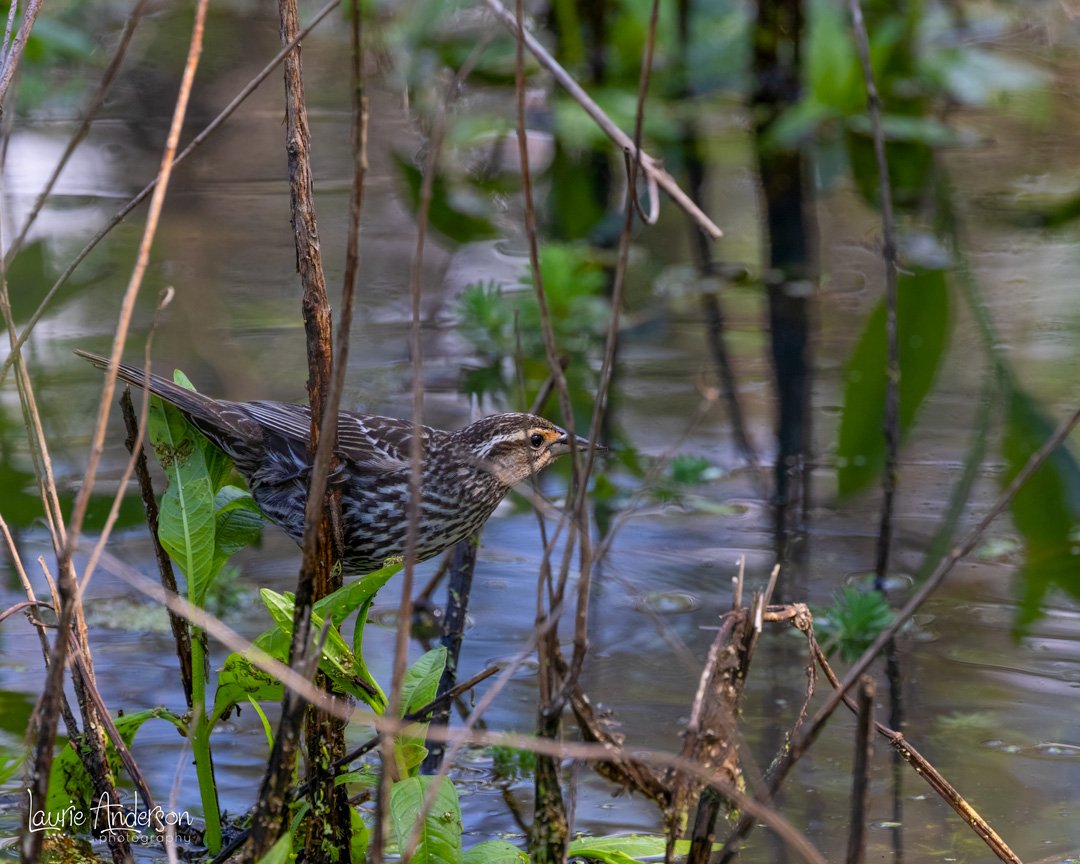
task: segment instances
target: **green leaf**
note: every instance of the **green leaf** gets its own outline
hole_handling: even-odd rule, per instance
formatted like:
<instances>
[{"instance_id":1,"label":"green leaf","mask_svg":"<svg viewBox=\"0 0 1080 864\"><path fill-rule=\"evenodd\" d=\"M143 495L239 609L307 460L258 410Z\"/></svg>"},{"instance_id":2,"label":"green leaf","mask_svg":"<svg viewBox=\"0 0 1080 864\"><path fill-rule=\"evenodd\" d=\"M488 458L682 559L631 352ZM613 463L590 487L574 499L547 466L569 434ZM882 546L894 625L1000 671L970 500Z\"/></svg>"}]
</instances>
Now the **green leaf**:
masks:
<instances>
[{"instance_id":1,"label":"green leaf","mask_svg":"<svg viewBox=\"0 0 1080 864\"><path fill-rule=\"evenodd\" d=\"M251 545L257 540L266 521L249 492L236 486L226 485L219 489L215 497L215 532L214 573L219 572L229 558L239 550Z\"/></svg>"},{"instance_id":2,"label":"green leaf","mask_svg":"<svg viewBox=\"0 0 1080 864\"><path fill-rule=\"evenodd\" d=\"M351 864L364 864L367 860L367 854L369 843L369 829L356 808L350 807L351 831Z\"/></svg>"},{"instance_id":3,"label":"green leaf","mask_svg":"<svg viewBox=\"0 0 1080 864\"><path fill-rule=\"evenodd\" d=\"M210 729L234 706L247 700L267 702L280 701L283 696L282 685L276 678L255 666L248 658L239 653L233 653L228 656L222 669L218 674L213 710L211 714ZM268 650L256 640L258 647ZM285 649L286 653L288 649L287 643Z\"/></svg>"},{"instance_id":4,"label":"green leaf","mask_svg":"<svg viewBox=\"0 0 1080 864\"><path fill-rule=\"evenodd\" d=\"M454 189L440 172L433 181L428 223L437 231L456 243L465 243L497 237L500 233L492 222L479 211L478 197L466 195L462 189ZM393 160L404 183L407 203L413 212L418 211L423 180L421 171L411 162L394 153Z\"/></svg>"},{"instance_id":5,"label":"green leaf","mask_svg":"<svg viewBox=\"0 0 1080 864\"><path fill-rule=\"evenodd\" d=\"M704 482L711 467L709 460L703 457L687 454L681 454L676 456L671 460L670 467L671 478L674 483L682 485L694 485Z\"/></svg>"},{"instance_id":6,"label":"green leaf","mask_svg":"<svg viewBox=\"0 0 1080 864\"><path fill-rule=\"evenodd\" d=\"M147 431L168 478L168 486L161 502L158 535L163 546L187 579L188 599L197 606L202 606L206 590L213 575L215 540L214 494L203 450L196 438L205 441L188 423L178 409L156 397L151 402Z\"/></svg>"},{"instance_id":7,"label":"green leaf","mask_svg":"<svg viewBox=\"0 0 1080 864\"><path fill-rule=\"evenodd\" d=\"M823 646L827 652L838 650L842 659L850 661L858 658L893 620L893 614L884 595L877 590L865 590L855 585L847 585L834 595L831 607L816 616L818 628L823 635Z\"/></svg>"},{"instance_id":8,"label":"green leaf","mask_svg":"<svg viewBox=\"0 0 1080 864\"><path fill-rule=\"evenodd\" d=\"M873 310L845 370L844 405L840 422L837 451L838 487L841 495L849 495L870 485L880 475L885 459L883 425L886 385L887 347L885 329L886 311L882 300ZM921 270L899 276L897 302L900 374L899 389L899 428L902 436L909 431L922 404L931 390L947 346L950 329L949 301L945 273L939 270Z\"/></svg>"},{"instance_id":9,"label":"green leaf","mask_svg":"<svg viewBox=\"0 0 1080 864\"><path fill-rule=\"evenodd\" d=\"M274 844L264 857L259 859L259 864L285 864L295 859L292 846L292 832L286 831Z\"/></svg>"},{"instance_id":10,"label":"green leaf","mask_svg":"<svg viewBox=\"0 0 1080 864\"><path fill-rule=\"evenodd\" d=\"M842 5L824 0L814 0L810 4L810 17L808 26L806 58L809 100L821 106L826 106L843 114L850 114L862 109L865 104L865 94L852 41L846 11Z\"/></svg>"},{"instance_id":11,"label":"green leaf","mask_svg":"<svg viewBox=\"0 0 1080 864\"><path fill-rule=\"evenodd\" d=\"M371 600L380 589L403 568L400 563L394 563L360 577L315 603L313 607L314 612L321 616L329 614L335 626L340 626L347 616L363 604Z\"/></svg>"},{"instance_id":12,"label":"green leaf","mask_svg":"<svg viewBox=\"0 0 1080 864\"><path fill-rule=\"evenodd\" d=\"M665 837L649 835L616 835L605 837L585 837L572 841L568 848L568 856L576 856L609 864L631 864L640 858L653 857L664 854L666 845ZM689 850L689 843L684 841L675 846L681 855Z\"/></svg>"},{"instance_id":13,"label":"green leaf","mask_svg":"<svg viewBox=\"0 0 1080 864\"><path fill-rule=\"evenodd\" d=\"M456 790L448 778L424 776L408 778L395 783L391 791L390 809L392 822L402 851L419 825L419 842L411 861L415 864L459 864L462 860L461 817ZM438 784L432 806L421 821L423 805L427 790L432 783Z\"/></svg>"},{"instance_id":14,"label":"green leaf","mask_svg":"<svg viewBox=\"0 0 1080 864\"><path fill-rule=\"evenodd\" d=\"M354 625L353 636L353 652L362 662L363 654L363 636L371 607L374 601L374 595L365 601L359 608Z\"/></svg>"},{"instance_id":15,"label":"green leaf","mask_svg":"<svg viewBox=\"0 0 1080 864\"><path fill-rule=\"evenodd\" d=\"M345 645L336 628L359 605L360 611L354 634L354 648L350 653L346 646L344 651L350 656L354 677L367 684L379 695L360 697L380 713L385 709L385 696L368 670L359 649L362 638L364 620L377 591L402 568L400 564L394 564L359 578L314 604L316 630L321 629L324 614L330 614L340 644L336 643L338 650ZM276 679L256 667L242 654L232 653L219 674L212 716L215 723L234 706L251 698L264 702L280 701L283 693L282 686ZM292 595L266 591L260 594L277 624L256 637L255 646L284 663L288 662L292 628L293 600Z\"/></svg>"},{"instance_id":16,"label":"green leaf","mask_svg":"<svg viewBox=\"0 0 1080 864\"><path fill-rule=\"evenodd\" d=\"M10 780L21 767L24 761L25 753L12 751L5 747L0 746L0 785L7 784Z\"/></svg>"},{"instance_id":17,"label":"green leaf","mask_svg":"<svg viewBox=\"0 0 1080 864\"><path fill-rule=\"evenodd\" d=\"M248 700L260 719L267 741L269 750L273 750L274 736L272 727L265 713L258 702L249 695Z\"/></svg>"},{"instance_id":18,"label":"green leaf","mask_svg":"<svg viewBox=\"0 0 1080 864\"><path fill-rule=\"evenodd\" d=\"M466 851L463 857L463 864L529 864L529 858L526 853L504 840L495 840L478 844Z\"/></svg>"},{"instance_id":19,"label":"green leaf","mask_svg":"<svg viewBox=\"0 0 1080 864\"><path fill-rule=\"evenodd\" d=\"M1016 625L1018 635L1024 634L1042 613L1041 605L1046 592L1054 586L1074 598L1080 598L1080 579L1077 575L1077 550L1080 546L1080 467L1066 445L1057 449L1017 492L1010 507L1013 520L1024 541L1025 564L1022 576L1021 598ZM1002 449L1008 468L1001 480L1003 485L1010 483L1030 457L1052 434L1053 426L1030 396L1015 385L1009 384L1008 403Z\"/></svg>"},{"instance_id":20,"label":"green leaf","mask_svg":"<svg viewBox=\"0 0 1080 864\"><path fill-rule=\"evenodd\" d=\"M427 652L414 662L407 672L402 683L401 696L401 708L399 716L403 717L425 706L436 698L439 684L445 669L448 655L446 647L438 647Z\"/></svg>"},{"instance_id":21,"label":"green leaf","mask_svg":"<svg viewBox=\"0 0 1080 864\"><path fill-rule=\"evenodd\" d=\"M445 647L440 647L427 652L411 665L403 679L399 715L403 717L422 708L436 698L447 660L447 651ZM409 726L398 735L395 742L395 754L400 774L410 777L419 767L427 753L427 749L423 746L429 722L419 722Z\"/></svg>"},{"instance_id":22,"label":"green leaf","mask_svg":"<svg viewBox=\"0 0 1080 864\"><path fill-rule=\"evenodd\" d=\"M377 712L382 713L387 705L385 695L360 658L348 647L336 626L331 624L327 632L318 668L329 677L339 689L365 702ZM293 597L289 594L279 594L268 589L261 589L260 594L278 628L291 637L293 620ZM321 615L312 611L311 630L313 635L322 633L324 621Z\"/></svg>"},{"instance_id":23,"label":"green leaf","mask_svg":"<svg viewBox=\"0 0 1080 864\"><path fill-rule=\"evenodd\" d=\"M429 751L422 743L423 738L406 738L404 732L395 742L395 760L400 776L415 776L418 772ZM422 724L407 727L414 730ZM429 724L423 724L424 729Z\"/></svg>"},{"instance_id":24,"label":"green leaf","mask_svg":"<svg viewBox=\"0 0 1080 864\"><path fill-rule=\"evenodd\" d=\"M49 813L56 813L70 807L74 807L76 812L90 814L93 803L93 784L74 745L70 741L64 744L54 759L51 770L45 808ZM146 721L155 718L165 719L182 731L186 728L181 718L163 708L154 708L114 718L114 723L125 745L130 747L137 732ZM121 769L120 759L111 743L107 743L107 758L113 771L118 774Z\"/></svg>"}]
</instances>

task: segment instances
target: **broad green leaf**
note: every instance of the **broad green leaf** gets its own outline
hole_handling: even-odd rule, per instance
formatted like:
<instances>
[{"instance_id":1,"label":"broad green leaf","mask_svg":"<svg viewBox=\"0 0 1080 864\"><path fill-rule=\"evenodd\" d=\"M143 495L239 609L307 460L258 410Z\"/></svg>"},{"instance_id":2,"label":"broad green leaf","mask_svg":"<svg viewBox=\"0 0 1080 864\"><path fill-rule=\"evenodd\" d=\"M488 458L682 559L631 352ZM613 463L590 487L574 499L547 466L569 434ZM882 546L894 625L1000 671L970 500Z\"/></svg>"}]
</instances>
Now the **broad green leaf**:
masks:
<instances>
[{"instance_id":1,"label":"broad green leaf","mask_svg":"<svg viewBox=\"0 0 1080 864\"><path fill-rule=\"evenodd\" d=\"M214 575L219 572L227 560L236 552L254 543L259 537L265 520L250 494L245 490L229 484L218 490L215 496L215 538Z\"/></svg>"},{"instance_id":2,"label":"broad green leaf","mask_svg":"<svg viewBox=\"0 0 1080 864\"><path fill-rule=\"evenodd\" d=\"M496 840L477 844L465 852L463 858L463 864L529 864L529 858L526 853L504 840Z\"/></svg>"},{"instance_id":3,"label":"broad green leaf","mask_svg":"<svg viewBox=\"0 0 1080 864\"><path fill-rule=\"evenodd\" d=\"M202 607L206 590L213 575L215 518L214 507L214 494L203 449L195 439L199 437L177 408L155 397L151 403L147 431L168 478L168 485L160 506L158 535L162 545L186 577L188 599L197 606Z\"/></svg>"},{"instance_id":4,"label":"broad green leaf","mask_svg":"<svg viewBox=\"0 0 1080 864\"><path fill-rule=\"evenodd\" d=\"M93 802L93 785L73 744L69 741L64 744L54 759L51 770L45 808L50 813L59 812L70 806L76 808L76 812L89 813ZM158 718L167 720L183 731L185 726L181 718L163 708L155 708L118 717L113 720L126 746L130 747L138 731L148 719ZM114 773L119 773L121 769L120 759L110 742L107 746L107 758Z\"/></svg>"},{"instance_id":5,"label":"broad green leaf","mask_svg":"<svg viewBox=\"0 0 1080 864\"><path fill-rule=\"evenodd\" d=\"M840 422L837 451L839 493L849 495L870 485L879 475L884 465L885 449L883 428L886 387L887 346L885 328L886 310L882 301L873 310L845 370L844 406ZM910 430L919 409L931 390L947 346L950 329L949 300L945 272L937 270L921 270L899 276L897 302L900 374L899 389L899 425L902 436Z\"/></svg>"},{"instance_id":6,"label":"broad green leaf","mask_svg":"<svg viewBox=\"0 0 1080 864\"><path fill-rule=\"evenodd\" d=\"M291 832L286 831L274 844L264 857L259 859L259 864L286 864L294 859L292 844L293 837Z\"/></svg>"},{"instance_id":7,"label":"broad green leaf","mask_svg":"<svg viewBox=\"0 0 1080 864\"><path fill-rule=\"evenodd\" d=\"M421 709L436 698L439 684L446 666L447 658L447 649L441 646L427 652L414 662L407 671L402 683L400 717Z\"/></svg>"},{"instance_id":8,"label":"broad green leaf","mask_svg":"<svg viewBox=\"0 0 1080 864\"><path fill-rule=\"evenodd\" d=\"M1016 627L1021 636L1041 614L1041 604L1047 591L1054 586L1074 598L1080 598L1080 581L1077 552L1080 523L1080 467L1066 445L1057 449L1017 492L1011 504L1012 519L1024 539L1025 561ZM1012 384L1007 395L1008 404L1002 450L1009 469L1002 478L1002 484L1010 483L1030 457L1052 434L1053 426L1028 394Z\"/></svg>"},{"instance_id":9,"label":"broad green leaf","mask_svg":"<svg viewBox=\"0 0 1080 864\"><path fill-rule=\"evenodd\" d=\"M440 647L427 652L410 666L403 680L399 716L403 717L422 708L436 698L447 660L447 651L445 647ZM429 723L420 722L406 727L397 737L395 743L395 754L400 774L410 776L417 770L428 752L423 745Z\"/></svg>"},{"instance_id":10,"label":"broad green leaf","mask_svg":"<svg viewBox=\"0 0 1080 864\"><path fill-rule=\"evenodd\" d=\"M462 860L462 824L456 790L447 777L410 777L394 784L391 791L390 810L394 829L402 852L417 827L419 841L411 861L415 864L459 864ZM423 805L427 790L432 783L439 784L432 805L422 820Z\"/></svg>"},{"instance_id":11,"label":"broad green leaf","mask_svg":"<svg viewBox=\"0 0 1080 864\"><path fill-rule=\"evenodd\" d=\"M189 427L194 434L193 439L198 447L203 450L211 485L215 492L221 489L232 470L232 461L227 455L189 424ZM174 369L173 376L174 383L192 392L197 392L196 387L181 369Z\"/></svg>"}]
</instances>

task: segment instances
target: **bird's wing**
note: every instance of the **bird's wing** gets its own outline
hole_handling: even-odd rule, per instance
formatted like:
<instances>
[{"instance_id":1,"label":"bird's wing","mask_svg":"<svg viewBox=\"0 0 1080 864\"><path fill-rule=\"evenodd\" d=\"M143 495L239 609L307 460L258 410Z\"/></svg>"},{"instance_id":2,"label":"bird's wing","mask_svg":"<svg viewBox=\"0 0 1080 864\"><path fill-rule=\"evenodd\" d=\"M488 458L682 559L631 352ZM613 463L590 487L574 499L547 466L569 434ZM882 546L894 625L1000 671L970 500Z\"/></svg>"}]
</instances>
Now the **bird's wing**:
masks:
<instances>
[{"instance_id":1,"label":"bird's wing","mask_svg":"<svg viewBox=\"0 0 1080 864\"><path fill-rule=\"evenodd\" d=\"M392 418L343 412L339 414L337 451L347 461L377 470L396 471L408 469L415 426L410 422ZM432 430L422 426L420 430L422 448L426 448Z\"/></svg>"},{"instance_id":2,"label":"bird's wing","mask_svg":"<svg viewBox=\"0 0 1080 864\"><path fill-rule=\"evenodd\" d=\"M338 417L337 452L340 458L364 470L385 473L408 468L413 428L413 423L392 418L346 412L341 412ZM300 447L306 448L310 432L310 406L290 403L258 401L240 404L245 413L274 435L284 437L290 450L301 452ZM421 426L421 434L425 446L431 430Z\"/></svg>"}]
</instances>

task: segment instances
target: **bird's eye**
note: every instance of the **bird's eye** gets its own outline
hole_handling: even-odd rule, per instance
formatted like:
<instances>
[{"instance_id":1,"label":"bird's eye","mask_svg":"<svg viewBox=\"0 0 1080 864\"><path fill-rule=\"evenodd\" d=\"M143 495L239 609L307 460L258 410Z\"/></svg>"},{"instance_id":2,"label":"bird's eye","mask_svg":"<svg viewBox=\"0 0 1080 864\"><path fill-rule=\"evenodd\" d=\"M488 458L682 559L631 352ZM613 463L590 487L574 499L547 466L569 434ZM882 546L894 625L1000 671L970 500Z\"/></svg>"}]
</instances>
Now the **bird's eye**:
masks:
<instances>
[{"instance_id":1,"label":"bird's eye","mask_svg":"<svg viewBox=\"0 0 1080 864\"><path fill-rule=\"evenodd\" d=\"M543 445L545 440L543 435L539 433L533 433L529 438L530 445L535 449L539 449Z\"/></svg>"}]
</instances>

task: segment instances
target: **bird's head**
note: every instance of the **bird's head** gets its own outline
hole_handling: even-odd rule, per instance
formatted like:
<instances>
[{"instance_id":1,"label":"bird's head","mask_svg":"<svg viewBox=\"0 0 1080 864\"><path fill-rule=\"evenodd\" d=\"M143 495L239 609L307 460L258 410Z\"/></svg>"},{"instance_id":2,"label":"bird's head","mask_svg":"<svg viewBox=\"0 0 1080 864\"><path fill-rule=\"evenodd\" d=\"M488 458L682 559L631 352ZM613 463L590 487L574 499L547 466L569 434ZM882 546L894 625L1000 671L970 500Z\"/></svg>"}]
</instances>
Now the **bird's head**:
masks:
<instances>
[{"instance_id":1,"label":"bird's head","mask_svg":"<svg viewBox=\"0 0 1080 864\"><path fill-rule=\"evenodd\" d=\"M459 439L473 454L481 465L493 474L501 484L510 487L543 469L559 456L571 452L571 437L574 437L577 447L583 449L590 446L589 441L581 436L574 436L543 418L534 415L521 413L510 413L484 417L456 433Z\"/></svg>"}]
</instances>

